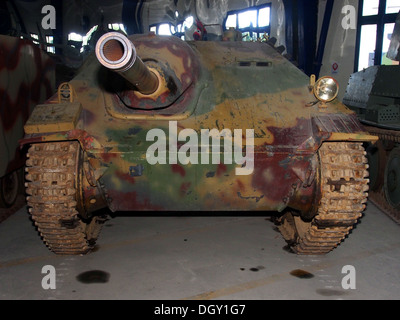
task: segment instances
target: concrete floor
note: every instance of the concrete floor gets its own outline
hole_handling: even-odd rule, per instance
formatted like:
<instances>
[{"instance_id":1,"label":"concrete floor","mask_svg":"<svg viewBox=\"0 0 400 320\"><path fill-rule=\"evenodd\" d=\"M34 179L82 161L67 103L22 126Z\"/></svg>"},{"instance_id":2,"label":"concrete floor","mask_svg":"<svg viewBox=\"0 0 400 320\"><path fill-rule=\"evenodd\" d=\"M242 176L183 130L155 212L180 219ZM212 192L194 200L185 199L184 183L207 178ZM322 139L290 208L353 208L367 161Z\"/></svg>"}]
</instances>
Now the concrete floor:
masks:
<instances>
[{"instance_id":1,"label":"concrete floor","mask_svg":"<svg viewBox=\"0 0 400 320\"><path fill-rule=\"evenodd\" d=\"M400 227L370 203L364 217L346 240L336 250L325 256L297 256L284 249L285 243L268 217L116 217L108 221L101 234L95 252L85 256L56 256L44 246L24 207L0 224L0 299L131 299L150 300L213 299L232 300L301 299L400 299ZM41 271L45 265L54 266L56 274L56 289L42 289L42 279L47 275ZM356 289L342 289L342 279L346 276L341 269L348 265L354 266Z\"/></svg>"}]
</instances>

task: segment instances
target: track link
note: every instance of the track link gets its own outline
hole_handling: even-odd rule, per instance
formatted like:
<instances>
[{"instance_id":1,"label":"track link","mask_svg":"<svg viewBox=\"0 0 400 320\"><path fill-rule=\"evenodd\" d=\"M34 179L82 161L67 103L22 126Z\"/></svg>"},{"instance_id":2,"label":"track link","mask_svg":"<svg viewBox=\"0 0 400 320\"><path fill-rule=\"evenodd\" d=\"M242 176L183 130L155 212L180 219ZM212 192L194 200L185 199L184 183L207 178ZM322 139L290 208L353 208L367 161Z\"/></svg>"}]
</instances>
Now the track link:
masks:
<instances>
[{"instance_id":1,"label":"track link","mask_svg":"<svg viewBox=\"0 0 400 320\"><path fill-rule=\"evenodd\" d=\"M315 255L326 254L338 246L352 230L365 209L368 195L368 169L366 153L361 143L355 143L339 142L337 143L324 143L319 151L320 167L321 198L316 216L310 221L304 221L301 217L289 212L278 220L278 227L291 248L295 253L303 255Z\"/></svg>"},{"instance_id":2,"label":"track link","mask_svg":"<svg viewBox=\"0 0 400 320\"><path fill-rule=\"evenodd\" d=\"M74 141L63 142L35 144L30 147L26 167L26 188L29 211L42 238L51 251L57 254L64 254L68 255L85 254L92 250L102 227L102 221L95 217L88 221L82 220L77 210L76 189L80 157L81 153L79 143Z\"/></svg>"}]
</instances>

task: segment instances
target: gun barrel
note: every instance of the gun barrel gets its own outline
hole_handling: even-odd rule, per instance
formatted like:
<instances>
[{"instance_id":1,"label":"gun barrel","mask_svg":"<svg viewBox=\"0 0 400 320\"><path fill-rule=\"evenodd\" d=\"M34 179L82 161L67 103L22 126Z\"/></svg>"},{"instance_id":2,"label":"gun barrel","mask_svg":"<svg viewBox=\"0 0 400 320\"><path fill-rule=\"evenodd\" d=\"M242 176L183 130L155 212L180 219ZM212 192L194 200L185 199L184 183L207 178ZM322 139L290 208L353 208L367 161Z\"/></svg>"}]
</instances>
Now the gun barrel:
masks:
<instances>
[{"instance_id":1,"label":"gun barrel","mask_svg":"<svg viewBox=\"0 0 400 320\"><path fill-rule=\"evenodd\" d=\"M153 93L158 89L159 83L158 77L147 67L136 53L136 49L132 42L127 37L120 33L116 32L111 32L102 36L97 42L95 51L98 60L103 66L118 73L133 85L136 87L139 92L145 95L149 95Z\"/></svg>"}]
</instances>

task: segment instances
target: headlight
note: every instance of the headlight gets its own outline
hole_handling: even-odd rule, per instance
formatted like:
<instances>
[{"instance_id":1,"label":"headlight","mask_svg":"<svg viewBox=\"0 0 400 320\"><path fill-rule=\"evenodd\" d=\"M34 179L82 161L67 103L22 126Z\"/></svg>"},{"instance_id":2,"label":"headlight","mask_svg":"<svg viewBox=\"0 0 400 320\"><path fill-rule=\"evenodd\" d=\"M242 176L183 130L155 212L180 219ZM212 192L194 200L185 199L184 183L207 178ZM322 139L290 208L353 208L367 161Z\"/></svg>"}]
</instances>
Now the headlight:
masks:
<instances>
[{"instance_id":1,"label":"headlight","mask_svg":"<svg viewBox=\"0 0 400 320\"><path fill-rule=\"evenodd\" d=\"M322 77L315 83L314 88L314 94L319 101L328 102L334 100L337 96L339 92L339 87L338 82L334 79L330 77Z\"/></svg>"}]
</instances>

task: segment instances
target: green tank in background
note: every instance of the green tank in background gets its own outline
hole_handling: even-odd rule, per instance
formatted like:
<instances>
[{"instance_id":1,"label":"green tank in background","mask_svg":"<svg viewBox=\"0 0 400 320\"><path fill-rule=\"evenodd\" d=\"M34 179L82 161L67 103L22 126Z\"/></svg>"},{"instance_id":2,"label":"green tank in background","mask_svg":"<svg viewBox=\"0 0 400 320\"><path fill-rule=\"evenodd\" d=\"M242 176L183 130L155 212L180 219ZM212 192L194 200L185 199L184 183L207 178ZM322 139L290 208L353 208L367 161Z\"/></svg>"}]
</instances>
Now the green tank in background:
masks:
<instances>
[{"instance_id":1,"label":"green tank in background","mask_svg":"<svg viewBox=\"0 0 400 320\"><path fill-rule=\"evenodd\" d=\"M355 111L368 132L380 138L378 142L367 147L370 170L370 200L397 222L400 223L400 65L381 66L373 66L351 75L343 101L347 106ZM400 37L400 14L396 22L389 51L387 56L394 61L400 61L399 43Z\"/></svg>"}]
</instances>

